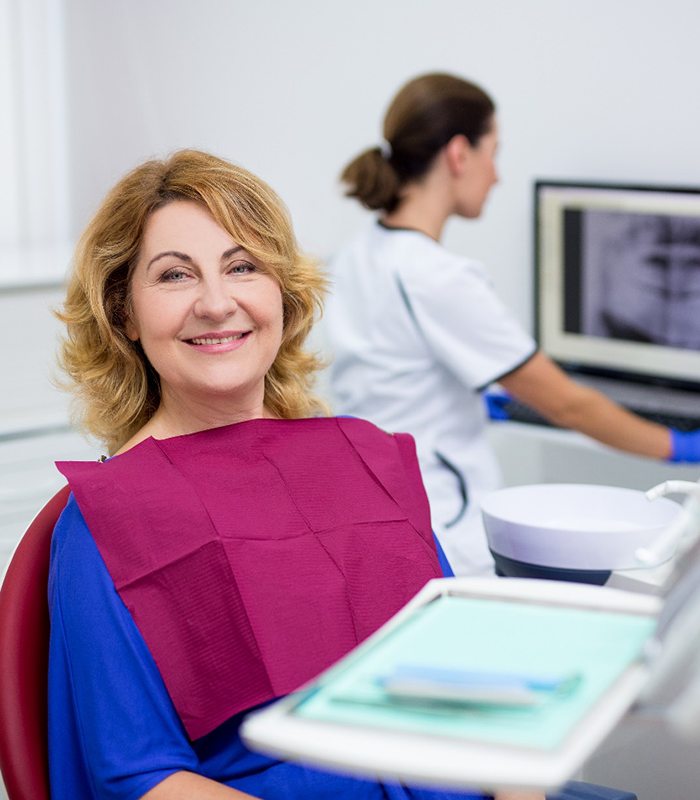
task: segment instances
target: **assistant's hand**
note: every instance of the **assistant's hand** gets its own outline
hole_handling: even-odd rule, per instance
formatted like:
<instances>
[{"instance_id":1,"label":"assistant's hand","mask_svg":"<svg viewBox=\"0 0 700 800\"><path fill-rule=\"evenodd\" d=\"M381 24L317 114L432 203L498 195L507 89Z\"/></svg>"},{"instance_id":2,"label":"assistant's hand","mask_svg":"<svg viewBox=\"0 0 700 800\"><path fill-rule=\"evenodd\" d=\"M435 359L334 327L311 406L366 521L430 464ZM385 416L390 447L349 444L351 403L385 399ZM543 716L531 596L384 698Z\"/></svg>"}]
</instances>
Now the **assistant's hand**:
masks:
<instances>
[{"instance_id":1,"label":"assistant's hand","mask_svg":"<svg viewBox=\"0 0 700 800\"><path fill-rule=\"evenodd\" d=\"M700 463L700 429L688 432L679 431L675 429L670 429L671 437L671 454L668 460L673 462Z\"/></svg>"},{"instance_id":2,"label":"assistant's hand","mask_svg":"<svg viewBox=\"0 0 700 800\"><path fill-rule=\"evenodd\" d=\"M498 391L490 390L484 393L484 401L486 405L488 415L491 420L500 421L508 420L511 417L506 409L507 405L512 399L510 395L503 391Z\"/></svg>"}]
</instances>

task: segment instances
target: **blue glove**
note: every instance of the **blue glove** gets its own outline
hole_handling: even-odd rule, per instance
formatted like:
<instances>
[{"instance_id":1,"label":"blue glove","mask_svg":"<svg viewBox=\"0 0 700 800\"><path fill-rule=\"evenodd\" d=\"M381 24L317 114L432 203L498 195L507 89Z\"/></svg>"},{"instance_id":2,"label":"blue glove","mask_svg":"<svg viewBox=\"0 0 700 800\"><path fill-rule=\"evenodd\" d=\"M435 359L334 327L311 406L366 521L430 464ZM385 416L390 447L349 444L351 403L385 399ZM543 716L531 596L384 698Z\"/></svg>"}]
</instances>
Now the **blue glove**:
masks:
<instances>
[{"instance_id":1,"label":"blue glove","mask_svg":"<svg viewBox=\"0 0 700 800\"><path fill-rule=\"evenodd\" d=\"M681 462L696 463L700 462L700 430L696 430L688 432L681 431L674 429L670 429L671 435L671 455L668 460L672 462Z\"/></svg>"},{"instance_id":2,"label":"blue glove","mask_svg":"<svg viewBox=\"0 0 700 800\"><path fill-rule=\"evenodd\" d=\"M502 391L487 391L484 395L484 399L486 406L488 415L491 420L502 421L507 420L511 417L506 409L507 404L513 399L508 394Z\"/></svg>"}]
</instances>

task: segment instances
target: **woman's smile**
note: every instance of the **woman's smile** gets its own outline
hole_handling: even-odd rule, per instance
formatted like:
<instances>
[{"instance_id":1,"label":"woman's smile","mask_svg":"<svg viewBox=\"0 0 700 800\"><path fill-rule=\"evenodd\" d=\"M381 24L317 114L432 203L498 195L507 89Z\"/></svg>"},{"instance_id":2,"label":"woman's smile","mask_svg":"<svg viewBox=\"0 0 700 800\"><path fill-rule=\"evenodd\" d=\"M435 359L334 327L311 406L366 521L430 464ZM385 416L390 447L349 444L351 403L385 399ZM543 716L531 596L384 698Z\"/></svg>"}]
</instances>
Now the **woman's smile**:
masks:
<instances>
[{"instance_id":1,"label":"woman's smile","mask_svg":"<svg viewBox=\"0 0 700 800\"><path fill-rule=\"evenodd\" d=\"M194 348L199 352L206 353L215 353L228 352L242 347L253 332L251 330L244 331L228 332L230 331L205 333L189 338L183 339L184 342Z\"/></svg>"}]
</instances>

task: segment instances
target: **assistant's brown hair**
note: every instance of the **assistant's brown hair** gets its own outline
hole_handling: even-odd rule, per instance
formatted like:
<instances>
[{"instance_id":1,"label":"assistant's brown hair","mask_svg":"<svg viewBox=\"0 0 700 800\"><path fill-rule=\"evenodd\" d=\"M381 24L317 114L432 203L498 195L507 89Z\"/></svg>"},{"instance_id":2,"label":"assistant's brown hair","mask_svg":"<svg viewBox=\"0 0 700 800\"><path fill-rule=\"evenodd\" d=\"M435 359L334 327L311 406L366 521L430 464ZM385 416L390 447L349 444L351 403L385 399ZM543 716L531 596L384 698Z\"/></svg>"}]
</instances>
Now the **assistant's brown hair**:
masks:
<instances>
[{"instance_id":1,"label":"assistant's brown hair","mask_svg":"<svg viewBox=\"0 0 700 800\"><path fill-rule=\"evenodd\" d=\"M78 242L64 307L56 314L68 327L58 358L77 397L77 420L81 427L105 443L112 454L149 420L160 404L160 382L138 343L133 343L126 334L130 278L136 264L147 218L157 209L175 200L189 200L202 204L233 239L266 267L279 283L282 293L284 321L282 344L265 380L265 407L282 418L304 417L324 412L323 404L310 392L314 374L322 363L302 346L320 310L326 283L317 265L299 252L285 205L267 184L241 167L197 150L182 150L163 160L148 161L127 174L109 193Z\"/></svg>"},{"instance_id":2,"label":"assistant's brown hair","mask_svg":"<svg viewBox=\"0 0 700 800\"><path fill-rule=\"evenodd\" d=\"M406 184L419 179L426 173L438 152L456 135L464 135L473 146L490 130L496 105L486 92L475 84L456 76L444 73L432 73L415 78L402 87L390 105L384 120L383 133L385 144L366 150L347 165L341 175L341 181L347 185L346 195L357 198L366 208L391 212L397 208L401 199L401 190Z\"/></svg>"}]
</instances>

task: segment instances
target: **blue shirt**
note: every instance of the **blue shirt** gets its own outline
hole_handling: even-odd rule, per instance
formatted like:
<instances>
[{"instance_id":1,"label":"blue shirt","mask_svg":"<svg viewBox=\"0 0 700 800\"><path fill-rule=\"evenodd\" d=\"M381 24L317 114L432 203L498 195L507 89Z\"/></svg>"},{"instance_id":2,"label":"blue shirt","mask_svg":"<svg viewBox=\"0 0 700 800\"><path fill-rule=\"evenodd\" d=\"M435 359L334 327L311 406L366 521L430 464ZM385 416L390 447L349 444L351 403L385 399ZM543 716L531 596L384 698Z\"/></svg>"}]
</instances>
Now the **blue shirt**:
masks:
<instances>
[{"instance_id":1,"label":"blue shirt","mask_svg":"<svg viewBox=\"0 0 700 800\"><path fill-rule=\"evenodd\" d=\"M369 800L373 798L431 800L483 797L443 791L416 790L342 776L275 759L248 750L237 733L243 715L237 715L207 735L193 742L188 739L149 651L115 587L72 495L53 533L49 585L51 624L49 679L49 753L52 800L136 800L169 775L181 770L194 772L253 795L272 800L294 797ZM445 574L452 574L443 555L439 552Z\"/></svg>"}]
</instances>

